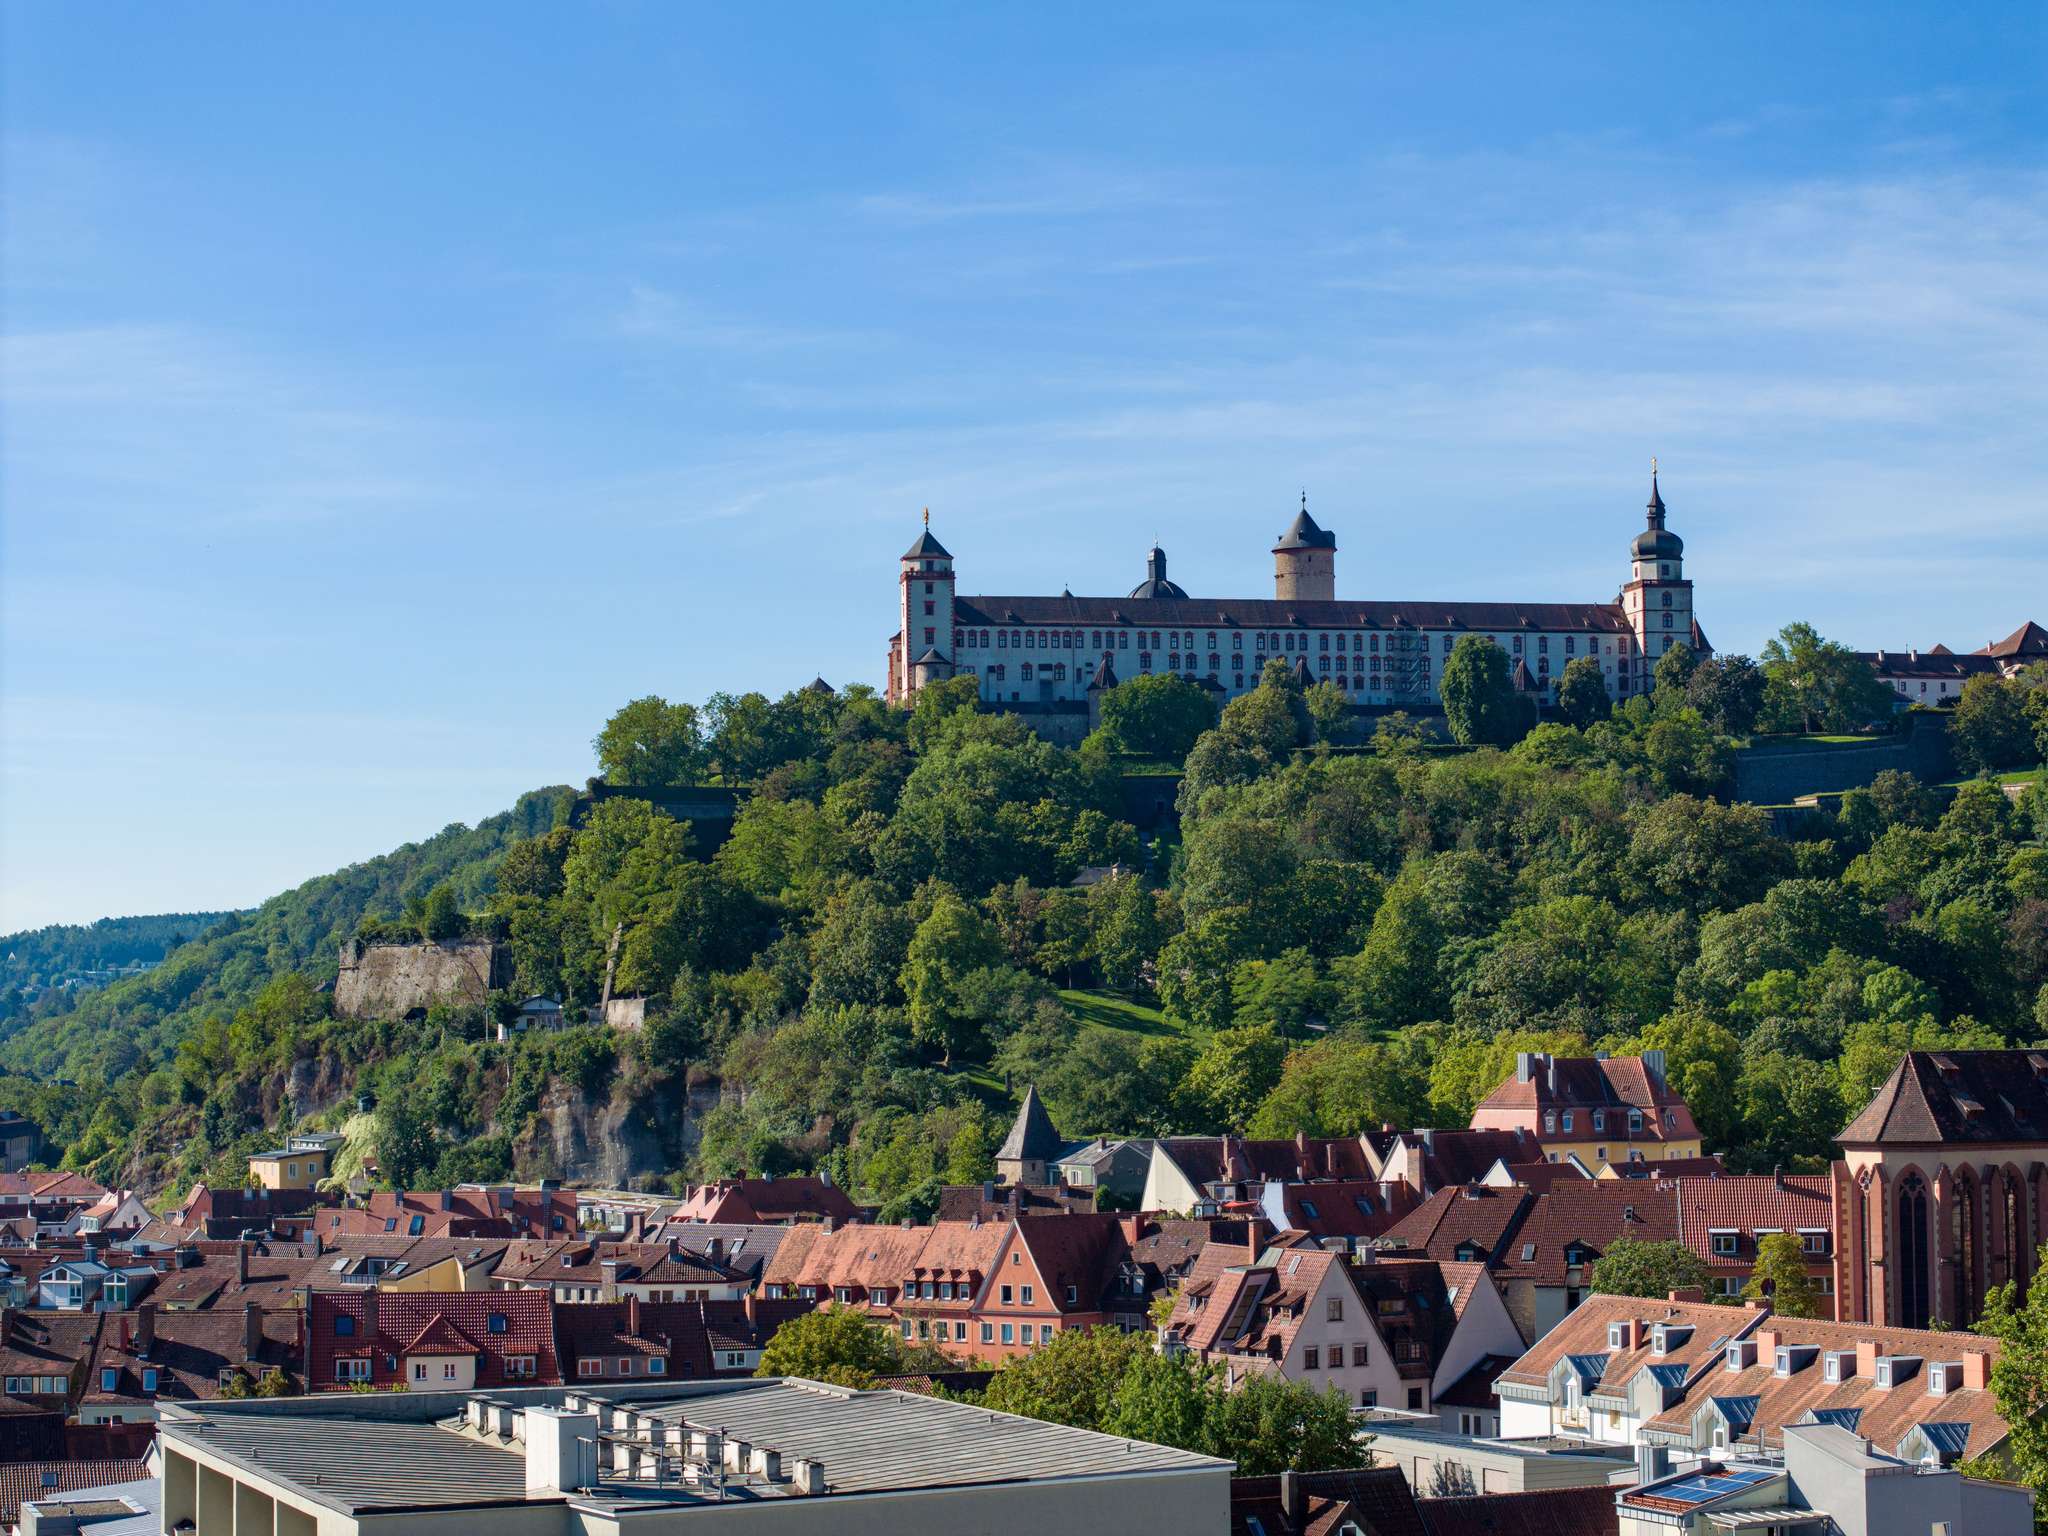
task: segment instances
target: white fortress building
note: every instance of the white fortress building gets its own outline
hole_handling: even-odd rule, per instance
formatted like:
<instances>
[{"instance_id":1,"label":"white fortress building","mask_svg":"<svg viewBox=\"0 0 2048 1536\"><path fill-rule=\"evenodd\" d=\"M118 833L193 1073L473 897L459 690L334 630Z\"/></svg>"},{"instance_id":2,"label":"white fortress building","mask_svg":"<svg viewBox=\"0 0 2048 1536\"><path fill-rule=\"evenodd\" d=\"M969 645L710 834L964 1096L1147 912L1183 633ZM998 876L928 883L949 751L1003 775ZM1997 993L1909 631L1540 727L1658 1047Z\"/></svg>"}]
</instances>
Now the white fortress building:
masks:
<instances>
[{"instance_id":1,"label":"white fortress building","mask_svg":"<svg viewBox=\"0 0 2048 1536\"><path fill-rule=\"evenodd\" d=\"M1655 660L1676 644L1711 654L1694 614L1693 585L1683 572L1683 541L1669 529L1654 470L1646 527L1631 543L1628 579L1613 599L1599 602L1484 602L1340 600L1336 591L1337 538L1302 509L1275 544L1272 598L1194 598L1168 578L1165 551L1150 550L1145 580L1124 597L962 595L956 592L954 557L926 528L900 560L900 628L888 646L887 697L906 706L926 684L965 675L978 677L983 704L1024 714L1053 739L1079 739L1092 715L1092 698L1124 677L1174 673L1227 699L1256 686L1266 661L1281 658L1306 682L1332 682L1361 713L1436 710L1442 665L1464 634L1489 635L1511 658L1518 687L1551 702L1566 664L1579 657L1595 657L1615 700L1648 691Z\"/></svg>"}]
</instances>

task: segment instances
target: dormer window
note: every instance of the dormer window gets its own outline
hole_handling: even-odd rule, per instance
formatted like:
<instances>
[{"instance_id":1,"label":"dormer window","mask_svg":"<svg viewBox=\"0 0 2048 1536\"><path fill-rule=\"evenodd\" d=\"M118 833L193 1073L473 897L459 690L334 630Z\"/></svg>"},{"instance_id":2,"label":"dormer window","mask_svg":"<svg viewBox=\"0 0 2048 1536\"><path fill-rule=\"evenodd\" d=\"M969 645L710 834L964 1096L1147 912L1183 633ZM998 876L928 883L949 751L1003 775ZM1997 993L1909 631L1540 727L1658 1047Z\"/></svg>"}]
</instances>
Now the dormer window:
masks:
<instances>
[{"instance_id":1,"label":"dormer window","mask_svg":"<svg viewBox=\"0 0 2048 1536\"><path fill-rule=\"evenodd\" d=\"M102 1392L111 1393L118 1391L120 1373L118 1368L103 1368L100 1374L100 1387Z\"/></svg>"},{"instance_id":2,"label":"dormer window","mask_svg":"<svg viewBox=\"0 0 2048 1536\"><path fill-rule=\"evenodd\" d=\"M1592 1128L1595 1133L1604 1133L1605 1127L1605 1115L1603 1110L1596 1109L1592 1113Z\"/></svg>"},{"instance_id":3,"label":"dormer window","mask_svg":"<svg viewBox=\"0 0 2048 1536\"><path fill-rule=\"evenodd\" d=\"M1642 1114L1640 1110L1630 1109L1629 1114L1629 1129L1632 1134L1639 1133L1643 1130L1644 1123Z\"/></svg>"},{"instance_id":4,"label":"dormer window","mask_svg":"<svg viewBox=\"0 0 2048 1536\"><path fill-rule=\"evenodd\" d=\"M1627 1325L1620 1323L1610 1323L1608 1330L1608 1347L1613 1350L1620 1350L1627 1347Z\"/></svg>"},{"instance_id":5,"label":"dormer window","mask_svg":"<svg viewBox=\"0 0 2048 1536\"><path fill-rule=\"evenodd\" d=\"M1567 1109L1562 1116L1561 1128L1564 1133L1572 1133L1574 1125L1574 1113Z\"/></svg>"},{"instance_id":6,"label":"dormer window","mask_svg":"<svg viewBox=\"0 0 2048 1536\"><path fill-rule=\"evenodd\" d=\"M158 1391L159 1371L153 1367L146 1367L141 1371L142 1389L145 1394L154 1394Z\"/></svg>"},{"instance_id":7,"label":"dormer window","mask_svg":"<svg viewBox=\"0 0 2048 1536\"><path fill-rule=\"evenodd\" d=\"M1546 1134L1555 1134L1557 1130L1557 1117L1555 1111L1544 1111L1544 1130Z\"/></svg>"}]
</instances>

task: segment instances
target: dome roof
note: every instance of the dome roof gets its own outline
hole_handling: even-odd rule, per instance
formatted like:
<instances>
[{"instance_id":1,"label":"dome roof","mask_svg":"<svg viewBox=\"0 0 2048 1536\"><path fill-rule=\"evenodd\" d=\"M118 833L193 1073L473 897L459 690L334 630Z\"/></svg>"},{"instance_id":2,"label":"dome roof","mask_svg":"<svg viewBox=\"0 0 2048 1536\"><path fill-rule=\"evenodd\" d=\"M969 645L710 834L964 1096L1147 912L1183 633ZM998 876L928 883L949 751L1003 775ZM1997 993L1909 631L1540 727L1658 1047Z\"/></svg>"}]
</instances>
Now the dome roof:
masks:
<instances>
[{"instance_id":1,"label":"dome roof","mask_svg":"<svg viewBox=\"0 0 2048 1536\"><path fill-rule=\"evenodd\" d=\"M1638 559L1677 559L1683 555L1683 540L1677 535L1663 528L1651 528L1636 536L1632 545L1633 554Z\"/></svg>"},{"instance_id":2,"label":"dome roof","mask_svg":"<svg viewBox=\"0 0 2048 1536\"><path fill-rule=\"evenodd\" d=\"M1162 548L1156 545L1147 554L1147 578L1129 593L1129 597L1135 599L1163 598L1168 599L1186 599L1187 592L1166 578L1166 555Z\"/></svg>"},{"instance_id":3,"label":"dome roof","mask_svg":"<svg viewBox=\"0 0 2048 1536\"><path fill-rule=\"evenodd\" d=\"M1675 560L1683 555L1683 540L1665 528L1666 508L1662 500L1653 460L1652 494L1647 506L1647 528L1632 542L1632 554L1636 560Z\"/></svg>"}]
</instances>

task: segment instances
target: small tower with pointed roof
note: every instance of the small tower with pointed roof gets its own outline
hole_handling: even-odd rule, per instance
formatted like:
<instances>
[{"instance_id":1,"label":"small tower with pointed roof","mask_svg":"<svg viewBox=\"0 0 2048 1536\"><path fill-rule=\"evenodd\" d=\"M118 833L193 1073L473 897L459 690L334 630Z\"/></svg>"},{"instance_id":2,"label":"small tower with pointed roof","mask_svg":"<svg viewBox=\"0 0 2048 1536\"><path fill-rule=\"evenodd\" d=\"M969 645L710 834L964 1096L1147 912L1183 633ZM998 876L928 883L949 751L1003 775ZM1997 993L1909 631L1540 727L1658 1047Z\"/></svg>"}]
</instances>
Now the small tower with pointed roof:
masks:
<instances>
[{"instance_id":1,"label":"small tower with pointed roof","mask_svg":"<svg viewBox=\"0 0 2048 1536\"><path fill-rule=\"evenodd\" d=\"M1042 1185L1048 1182L1048 1165L1063 1154L1066 1145L1054 1127L1036 1092L1035 1085L1027 1088L1025 1098L1005 1139L994 1155L997 1182L1004 1184Z\"/></svg>"},{"instance_id":2,"label":"small tower with pointed roof","mask_svg":"<svg viewBox=\"0 0 2048 1536\"><path fill-rule=\"evenodd\" d=\"M1631 676L1637 668L1624 672L1622 694L1646 691L1651 685L1653 669L1664 653L1678 645L1699 648L1693 621L1692 583L1683 576L1684 541L1666 527L1666 507L1661 498L1656 462L1653 458L1652 491L1647 507L1646 528L1631 543L1631 576L1619 599L1640 657L1640 676Z\"/></svg>"},{"instance_id":3,"label":"small tower with pointed roof","mask_svg":"<svg viewBox=\"0 0 2048 1536\"><path fill-rule=\"evenodd\" d=\"M900 559L901 627L891 692L898 703L910 704L916 691L929 683L953 676L954 624L954 573L952 556L930 532L930 515L927 507L923 531Z\"/></svg>"},{"instance_id":4,"label":"small tower with pointed roof","mask_svg":"<svg viewBox=\"0 0 2048 1536\"><path fill-rule=\"evenodd\" d=\"M1334 567L1335 533L1322 529L1309 514L1304 490L1299 513L1275 545L1275 600L1335 601Z\"/></svg>"}]
</instances>

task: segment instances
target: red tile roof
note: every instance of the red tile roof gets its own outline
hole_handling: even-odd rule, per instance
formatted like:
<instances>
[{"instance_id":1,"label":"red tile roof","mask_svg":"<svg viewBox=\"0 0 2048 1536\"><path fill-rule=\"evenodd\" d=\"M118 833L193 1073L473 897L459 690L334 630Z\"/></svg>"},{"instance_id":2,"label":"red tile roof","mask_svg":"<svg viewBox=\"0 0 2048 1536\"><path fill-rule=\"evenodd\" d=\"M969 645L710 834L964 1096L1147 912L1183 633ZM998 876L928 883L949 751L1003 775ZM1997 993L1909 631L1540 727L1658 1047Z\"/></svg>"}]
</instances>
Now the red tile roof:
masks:
<instances>
[{"instance_id":1,"label":"red tile roof","mask_svg":"<svg viewBox=\"0 0 2048 1536\"><path fill-rule=\"evenodd\" d=\"M1930 1052L1917 1050L1908 1052L1878 1092L1836 1140L1846 1146L2038 1142L2048 1138L2048 1052L2020 1050Z\"/></svg>"},{"instance_id":2,"label":"red tile roof","mask_svg":"<svg viewBox=\"0 0 2048 1536\"><path fill-rule=\"evenodd\" d=\"M1615 1491L1607 1485L1419 1500L1418 1505L1428 1536L1616 1536L1619 1528Z\"/></svg>"},{"instance_id":3,"label":"red tile roof","mask_svg":"<svg viewBox=\"0 0 2048 1536\"><path fill-rule=\"evenodd\" d=\"M90 1404L141 1404L170 1401L206 1401L219 1397L224 1372L240 1373L251 1387L273 1370L283 1373L293 1392L303 1391L301 1316L293 1310L237 1309L203 1312L154 1312L149 1321L154 1333L146 1348L143 1342L144 1315L141 1311L105 1313L99 1341L82 1400ZM146 1390L144 1371L156 1371L154 1390ZM108 1371L114 1372L114 1386L106 1385Z\"/></svg>"},{"instance_id":4,"label":"red tile roof","mask_svg":"<svg viewBox=\"0 0 2048 1536\"><path fill-rule=\"evenodd\" d=\"M1412 1490L1398 1467L1374 1467L1351 1470L1308 1471L1294 1475L1301 1507L1298 1518L1288 1512L1283 1502L1282 1476L1236 1477L1231 1482L1230 1530L1233 1536L1250 1536L1254 1520L1266 1536L1331 1536L1350 1520L1374 1536L1429 1536Z\"/></svg>"},{"instance_id":5,"label":"red tile roof","mask_svg":"<svg viewBox=\"0 0 2048 1536\"><path fill-rule=\"evenodd\" d=\"M1640 1057L1538 1057L1530 1077L1512 1076L1496 1088L1474 1111L1472 1126L1495 1128L1521 1126L1545 1140L1587 1141L1602 1138L1625 1146L1638 1141L1698 1140L1699 1132L1689 1107ZM1542 1118L1545 1112L1568 1110L1586 1116L1569 1131L1546 1132ZM1627 1115L1630 1108L1642 1111L1642 1129L1631 1130ZM1606 1111L1604 1128L1596 1132L1589 1117L1594 1110Z\"/></svg>"},{"instance_id":6,"label":"red tile roof","mask_svg":"<svg viewBox=\"0 0 2048 1536\"><path fill-rule=\"evenodd\" d=\"M435 1292L313 1293L309 1303L309 1390L320 1391L338 1387L334 1362L340 1358L371 1358L373 1385L401 1382L405 1349L438 1317L444 1317L478 1347L476 1385L481 1388L511 1384L560 1385L554 1334L554 1301L550 1292L521 1290L471 1293ZM505 1372L507 1356L533 1356L535 1373L514 1378ZM505 1319L502 1331L491 1326L493 1316ZM349 1331L342 1331L342 1319L348 1320Z\"/></svg>"},{"instance_id":7,"label":"red tile roof","mask_svg":"<svg viewBox=\"0 0 2048 1536\"><path fill-rule=\"evenodd\" d=\"M1752 1175L1674 1180L1680 1217L1680 1239L1697 1255L1713 1260L1712 1233L1732 1231L1739 1235L1737 1258L1747 1265L1754 1260L1758 1230L1796 1234L1803 1230L1834 1231L1832 1181L1828 1175Z\"/></svg>"},{"instance_id":8,"label":"red tile roof","mask_svg":"<svg viewBox=\"0 0 2048 1536\"><path fill-rule=\"evenodd\" d=\"M82 1490L120 1483L147 1481L151 1475L146 1460L112 1460L108 1461L44 1461L0 1465L0 1527L10 1529L19 1521L21 1504Z\"/></svg>"},{"instance_id":9,"label":"red tile roof","mask_svg":"<svg viewBox=\"0 0 2048 1536\"><path fill-rule=\"evenodd\" d=\"M865 1213L837 1186L817 1177L804 1176L775 1179L725 1180L698 1186L669 1219L677 1221L744 1223L817 1221L829 1218L839 1221L859 1221Z\"/></svg>"}]
</instances>

